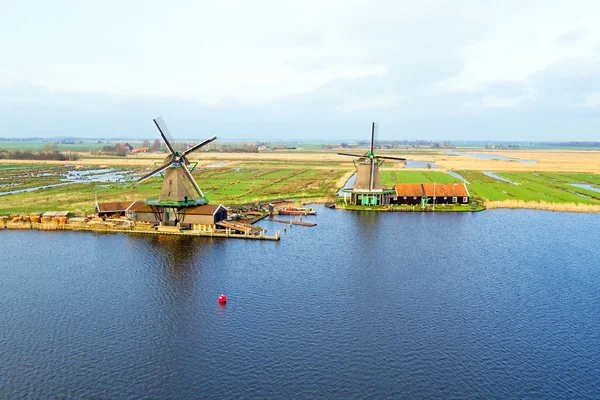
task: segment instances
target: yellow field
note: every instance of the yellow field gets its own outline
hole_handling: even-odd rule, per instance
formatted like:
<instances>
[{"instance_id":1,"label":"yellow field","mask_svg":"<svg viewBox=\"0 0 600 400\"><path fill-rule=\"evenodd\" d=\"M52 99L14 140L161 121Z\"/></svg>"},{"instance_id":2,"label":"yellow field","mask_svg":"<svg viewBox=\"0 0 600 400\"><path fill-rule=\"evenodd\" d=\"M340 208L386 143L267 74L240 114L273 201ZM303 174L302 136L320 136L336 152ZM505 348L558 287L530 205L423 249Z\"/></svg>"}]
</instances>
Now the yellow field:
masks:
<instances>
[{"instance_id":1,"label":"yellow field","mask_svg":"<svg viewBox=\"0 0 600 400\"><path fill-rule=\"evenodd\" d=\"M412 160L435 162L436 166L444 170L510 171L570 172L593 173L600 173L600 151L540 150L516 151L475 151L479 153L485 153L520 159L537 160L537 163L524 163L512 161L481 159L463 155L453 155L445 154L448 150L434 151L425 153L421 151L408 150L379 153L405 157ZM251 164L256 165L264 164L274 166L294 168L303 163L312 163L307 167L316 169L327 168L353 169L351 158L339 156L333 152L281 152L259 153L214 153L200 153L189 159L199 162L203 166L227 161L233 165ZM151 154L135 155L124 158L111 158L93 157L84 153L81 160L67 163L76 165L135 166L153 166L154 161L161 162L165 156L161 154ZM402 163L394 163L387 161L382 168L387 169L403 168ZM2 163L30 163L33 161L17 160L2 160ZM59 161L36 161L34 163L65 164ZM351 152L361 153L361 150Z\"/></svg>"},{"instance_id":2,"label":"yellow field","mask_svg":"<svg viewBox=\"0 0 600 400\"><path fill-rule=\"evenodd\" d=\"M564 212L566 212L600 213L600 205L584 204L576 203L578 204L570 203L551 203L542 201L538 202L518 200L506 200L502 201L485 201L485 207L488 209L508 208L519 209L534 209Z\"/></svg>"}]
</instances>

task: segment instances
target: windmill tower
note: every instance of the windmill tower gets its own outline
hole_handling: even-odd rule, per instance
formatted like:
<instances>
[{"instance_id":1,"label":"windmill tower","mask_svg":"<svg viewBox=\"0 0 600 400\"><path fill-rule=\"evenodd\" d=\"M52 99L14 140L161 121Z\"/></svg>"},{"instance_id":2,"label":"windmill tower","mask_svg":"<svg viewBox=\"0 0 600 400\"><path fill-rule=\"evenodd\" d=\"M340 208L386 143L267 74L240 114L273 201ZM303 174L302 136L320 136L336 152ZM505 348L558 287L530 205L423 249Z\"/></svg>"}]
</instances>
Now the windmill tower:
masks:
<instances>
[{"instance_id":1,"label":"windmill tower","mask_svg":"<svg viewBox=\"0 0 600 400\"><path fill-rule=\"evenodd\" d=\"M208 201L194 179L191 173L194 169L195 163L191 169L188 167L192 164L187 158L192 152L196 151L216 139L216 135L207 139L182 151L175 148L176 144L169 132L162 118L158 116L153 122L168 150L169 154L164 160L161 166L138 179L138 184L158 174L163 174L164 178L163 185L158 200L147 200L146 204L156 210L160 210L160 221L171 220L177 223L179 212L188 207L192 207L200 205L208 204Z\"/></svg>"},{"instance_id":2,"label":"windmill tower","mask_svg":"<svg viewBox=\"0 0 600 400\"><path fill-rule=\"evenodd\" d=\"M356 179L351 191L351 203L359 205L376 205L385 204L387 196L396 192L392 189L386 189L382 187L379 169L385 160L390 160L405 161L405 158L386 156L377 156L374 152L374 141L375 135L378 125L373 121L371 136L370 149L366 154L360 155L344 153L338 153L338 155L353 157L357 160L353 160L356 170Z\"/></svg>"}]
</instances>

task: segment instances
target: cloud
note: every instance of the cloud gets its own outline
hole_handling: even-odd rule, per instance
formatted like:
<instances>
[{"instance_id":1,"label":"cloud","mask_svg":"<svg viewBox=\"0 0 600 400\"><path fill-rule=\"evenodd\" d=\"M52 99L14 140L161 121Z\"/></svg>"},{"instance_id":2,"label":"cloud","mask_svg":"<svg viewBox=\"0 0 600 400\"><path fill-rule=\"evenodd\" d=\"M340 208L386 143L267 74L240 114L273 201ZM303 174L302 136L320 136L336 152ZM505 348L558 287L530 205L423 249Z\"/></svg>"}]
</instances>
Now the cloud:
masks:
<instances>
[{"instance_id":1,"label":"cloud","mask_svg":"<svg viewBox=\"0 0 600 400\"><path fill-rule=\"evenodd\" d=\"M587 108L596 108L600 109L600 93L593 93L586 95L583 101L582 102L577 104L578 107Z\"/></svg>"}]
</instances>

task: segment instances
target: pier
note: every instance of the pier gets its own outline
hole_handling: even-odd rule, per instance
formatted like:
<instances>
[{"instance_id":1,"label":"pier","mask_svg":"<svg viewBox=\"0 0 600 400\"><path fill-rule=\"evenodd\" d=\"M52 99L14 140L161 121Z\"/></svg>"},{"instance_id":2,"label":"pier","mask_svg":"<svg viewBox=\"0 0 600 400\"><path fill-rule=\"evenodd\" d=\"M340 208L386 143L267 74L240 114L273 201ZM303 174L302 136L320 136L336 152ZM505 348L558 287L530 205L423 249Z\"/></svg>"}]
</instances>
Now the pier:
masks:
<instances>
[{"instance_id":1,"label":"pier","mask_svg":"<svg viewBox=\"0 0 600 400\"><path fill-rule=\"evenodd\" d=\"M229 228L206 231L184 230L183 231L174 229L170 230L140 229L135 227L117 226L112 226L105 224L68 224L25 222L8 222L6 223L0 223L0 230L5 229L15 229L26 230L30 229L39 230L58 230L87 231L113 233L140 234L166 236L164 235L175 236L211 237L222 238L229 238L276 241L280 240L280 233L278 230L275 235L265 235L263 230L253 231L249 231L242 233L236 233L234 230Z\"/></svg>"}]
</instances>

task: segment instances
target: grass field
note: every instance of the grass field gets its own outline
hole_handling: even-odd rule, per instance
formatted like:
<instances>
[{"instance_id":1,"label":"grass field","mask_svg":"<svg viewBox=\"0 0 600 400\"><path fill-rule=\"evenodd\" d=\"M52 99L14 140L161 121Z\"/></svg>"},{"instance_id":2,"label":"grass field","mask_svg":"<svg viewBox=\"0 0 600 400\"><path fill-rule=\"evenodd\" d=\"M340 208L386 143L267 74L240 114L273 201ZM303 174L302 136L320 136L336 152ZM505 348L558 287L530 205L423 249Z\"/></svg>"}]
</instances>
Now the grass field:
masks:
<instances>
[{"instance_id":1,"label":"grass field","mask_svg":"<svg viewBox=\"0 0 600 400\"><path fill-rule=\"evenodd\" d=\"M341 169L253 168L212 167L194 171L193 175L207 198L213 203L221 203L231 205L284 198L310 198L335 197L338 189L338 183L346 171ZM163 182L159 175L139 185L135 181L119 182L101 182L79 183L46 188L28 192L0 195L0 215L15 212L41 212L51 210L61 210L93 212L96 198L99 202L112 201L142 200L157 198ZM9 191L49 185L59 183L70 168L51 165L41 169L37 166L26 168L10 169L0 168L0 194ZM141 167L125 168L121 167L114 170L126 170L137 176L141 176L144 171Z\"/></svg>"},{"instance_id":2,"label":"grass field","mask_svg":"<svg viewBox=\"0 0 600 400\"><path fill-rule=\"evenodd\" d=\"M542 201L550 203L567 203L600 204L600 192L584 189L569 185L573 183L592 183L600 181L600 175L588 174L554 174L519 172L499 172L495 174L518 184L507 183L487 176L479 171L456 171L462 176L472 183L467 186L472 196L476 196L486 200L495 201L512 200L535 201Z\"/></svg>"},{"instance_id":3,"label":"grass field","mask_svg":"<svg viewBox=\"0 0 600 400\"><path fill-rule=\"evenodd\" d=\"M587 184L600 188L600 152L594 151L507 152L502 154L515 158L539 160L537 164L527 164L511 161L475 159L471 157L449 155L438 150L416 151L406 150L406 156L413 160L435 161L440 170L422 170L404 169L400 163L386 163L381 171L381 179L384 186L390 187L398 183L460 183L461 181L445 173L444 162L459 167L451 169L471 182L467 187L472 195L494 205L528 203L527 208L539 204L600 205L600 193L590 189L576 187L571 184ZM200 167L193 174L210 202L231 205L284 198L331 198L355 170L350 158L339 156L333 152L302 152L287 151L268 153L199 153L195 155ZM98 201L135 200L156 198L161 188L163 178L155 177L140 185L133 182L112 182L80 183L29 192L0 196L0 213L63 210L93 212L95 197ZM145 154L123 158L95 158L88 155L74 163L0 160L0 192L43 186L60 183L69 169L92 169L101 166L123 171L138 176L154 167L154 161L162 161L162 154ZM494 171L498 175L519 184L506 183L484 175L482 171ZM398 151L385 154L403 155Z\"/></svg>"},{"instance_id":4,"label":"grass field","mask_svg":"<svg viewBox=\"0 0 600 400\"><path fill-rule=\"evenodd\" d=\"M401 170L393 171L385 170L380 172L381 182L384 187L392 187L396 184L407 183L462 183L462 181L443 172L435 171L419 171Z\"/></svg>"}]
</instances>

